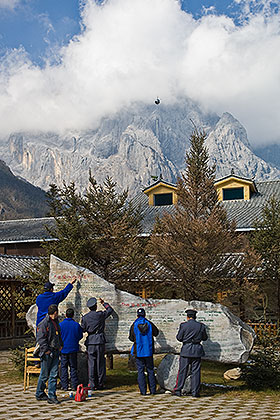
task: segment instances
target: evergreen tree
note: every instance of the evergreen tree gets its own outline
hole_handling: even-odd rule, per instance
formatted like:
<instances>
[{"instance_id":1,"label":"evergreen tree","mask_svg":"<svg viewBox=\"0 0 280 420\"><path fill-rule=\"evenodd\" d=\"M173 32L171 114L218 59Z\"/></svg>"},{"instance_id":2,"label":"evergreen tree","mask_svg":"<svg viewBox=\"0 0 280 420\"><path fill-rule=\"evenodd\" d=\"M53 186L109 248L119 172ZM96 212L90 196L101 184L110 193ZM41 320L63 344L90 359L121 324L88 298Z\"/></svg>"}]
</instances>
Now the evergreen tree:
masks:
<instances>
[{"instance_id":1,"label":"evergreen tree","mask_svg":"<svg viewBox=\"0 0 280 420\"><path fill-rule=\"evenodd\" d=\"M186 153L186 170L178 180L177 185L178 202L175 207L175 211L171 214L165 214L157 223L151 237L151 252L156 262L166 268L176 280L171 280L176 284L177 296L181 296L185 299L216 300L218 290L231 290L231 280L229 273L234 273L236 269L234 258L227 258L228 255L240 248L240 240L235 233L235 223L228 221L225 209L218 202L218 198L214 185L215 167L209 167L209 157L205 145L206 133L195 130L190 139L191 146L189 152Z\"/></svg>"},{"instance_id":2,"label":"evergreen tree","mask_svg":"<svg viewBox=\"0 0 280 420\"><path fill-rule=\"evenodd\" d=\"M46 227L53 240L44 242L43 247L46 253L30 273L31 280L21 279L27 290L26 304L34 303L35 298L42 290L43 284L48 281L49 269L49 259L52 254L75 265L79 265L91 270L107 280L126 290L134 290L136 284L130 280L137 277L137 273L142 270L145 259L145 242L138 240L141 232L141 224L142 216L139 208L134 208L127 198L127 191L116 193L116 184L108 177L101 186L90 174L89 181L89 186L84 196L78 193L74 183L59 188L53 184L47 194L50 211L48 215L54 217L55 223L53 227Z\"/></svg>"},{"instance_id":3,"label":"evergreen tree","mask_svg":"<svg viewBox=\"0 0 280 420\"><path fill-rule=\"evenodd\" d=\"M141 223L142 217L140 209L133 207L132 203L127 200L127 190L117 195L116 190L116 184L110 178L106 178L103 185L98 185L94 178L90 174L89 183L89 187L85 195L81 200L81 214L84 225L86 228L86 245L85 249L87 260L86 266L107 280L115 283L120 287L131 288L130 280L135 277L142 264L144 249L143 244L138 239L141 232Z\"/></svg>"},{"instance_id":4,"label":"evergreen tree","mask_svg":"<svg viewBox=\"0 0 280 420\"><path fill-rule=\"evenodd\" d=\"M268 309L275 314L279 323L280 319L280 201L273 197L272 197L262 210L262 218L255 223L255 230L252 236L252 244L256 251L260 254L262 262L261 265L261 269L259 272L260 286L268 298Z\"/></svg>"}]
</instances>

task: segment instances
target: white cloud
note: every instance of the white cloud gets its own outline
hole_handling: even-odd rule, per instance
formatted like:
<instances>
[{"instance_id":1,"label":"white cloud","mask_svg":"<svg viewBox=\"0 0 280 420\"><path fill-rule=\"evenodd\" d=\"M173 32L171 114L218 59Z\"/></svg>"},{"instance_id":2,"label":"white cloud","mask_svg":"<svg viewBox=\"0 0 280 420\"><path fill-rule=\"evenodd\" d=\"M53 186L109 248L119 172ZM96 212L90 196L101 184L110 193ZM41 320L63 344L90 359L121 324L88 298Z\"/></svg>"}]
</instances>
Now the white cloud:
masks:
<instances>
[{"instance_id":1,"label":"white cloud","mask_svg":"<svg viewBox=\"0 0 280 420\"><path fill-rule=\"evenodd\" d=\"M14 9L20 2L20 0L0 0L0 8Z\"/></svg>"},{"instance_id":2,"label":"white cloud","mask_svg":"<svg viewBox=\"0 0 280 420\"><path fill-rule=\"evenodd\" d=\"M171 103L185 95L198 101L207 108L220 113L228 110L246 126L251 143L280 142L280 119L278 114L280 107L280 16L276 14L270 15L259 12L251 15L248 21L241 26L236 26L230 18L223 16L208 15L197 21L180 9L179 1L171 0L109 0L99 7L92 0L88 0L82 14L83 33L71 41L69 45L61 50L59 64L49 65L42 69L33 65L22 50L11 52L2 62L0 69L0 132L4 134L18 130L48 130L59 131L94 127L100 118L136 101L151 103L158 94L164 103Z\"/></svg>"}]
</instances>

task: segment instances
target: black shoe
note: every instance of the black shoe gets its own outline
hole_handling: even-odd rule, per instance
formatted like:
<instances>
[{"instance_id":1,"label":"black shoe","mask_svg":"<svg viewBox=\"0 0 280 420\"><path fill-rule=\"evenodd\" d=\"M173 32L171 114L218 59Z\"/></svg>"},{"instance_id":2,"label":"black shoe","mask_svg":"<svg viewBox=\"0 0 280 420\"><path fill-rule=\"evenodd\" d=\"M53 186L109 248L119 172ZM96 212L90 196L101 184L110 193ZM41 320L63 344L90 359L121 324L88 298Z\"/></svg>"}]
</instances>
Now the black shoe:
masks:
<instances>
[{"instance_id":1,"label":"black shoe","mask_svg":"<svg viewBox=\"0 0 280 420\"><path fill-rule=\"evenodd\" d=\"M36 395L36 400L39 401L48 401L48 396L46 394L42 394L42 395L38 397Z\"/></svg>"},{"instance_id":2,"label":"black shoe","mask_svg":"<svg viewBox=\"0 0 280 420\"><path fill-rule=\"evenodd\" d=\"M59 402L58 399L54 398L48 398L48 403L53 404L60 404L60 400Z\"/></svg>"},{"instance_id":3,"label":"black shoe","mask_svg":"<svg viewBox=\"0 0 280 420\"><path fill-rule=\"evenodd\" d=\"M173 392L173 394L172 395L177 397L181 397L182 396L180 392Z\"/></svg>"},{"instance_id":4,"label":"black shoe","mask_svg":"<svg viewBox=\"0 0 280 420\"><path fill-rule=\"evenodd\" d=\"M200 398L200 394L195 394L197 395L192 395L193 398Z\"/></svg>"}]
</instances>

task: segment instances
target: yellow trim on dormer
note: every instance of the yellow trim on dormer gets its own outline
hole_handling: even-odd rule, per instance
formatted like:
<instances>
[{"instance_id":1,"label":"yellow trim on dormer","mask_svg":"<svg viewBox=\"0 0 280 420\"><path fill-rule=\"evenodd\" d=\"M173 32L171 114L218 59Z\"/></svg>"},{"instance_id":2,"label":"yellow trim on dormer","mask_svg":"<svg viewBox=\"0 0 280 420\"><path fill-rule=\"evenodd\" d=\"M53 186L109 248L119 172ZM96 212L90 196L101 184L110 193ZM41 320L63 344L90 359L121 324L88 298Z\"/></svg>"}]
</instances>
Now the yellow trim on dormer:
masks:
<instances>
[{"instance_id":1,"label":"yellow trim on dormer","mask_svg":"<svg viewBox=\"0 0 280 420\"><path fill-rule=\"evenodd\" d=\"M244 179L233 176L231 176L216 182L214 184L218 195L218 199L219 201L223 201L223 189L238 188L244 187L244 199L242 199L246 201L250 200L251 194L251 192L256 192L256 188L254 182L249 180Z\"/></svg>"},{"instance_id":2,"label":"yellow trim on dormer","mask_svg":"<svg viewBox=\"0 0 280 420\"><path fill-rule=\"evenodd\" d=\"M159 194L173 193L172 194L172 204L176 204L178 200L176 190L177 192L177 187L164 183L166 182L161 181L160 182L144 190L144 194L148 195L149 201L149 205L153 206L154 204L154 195Z\"/></svg>"}]
</instances>

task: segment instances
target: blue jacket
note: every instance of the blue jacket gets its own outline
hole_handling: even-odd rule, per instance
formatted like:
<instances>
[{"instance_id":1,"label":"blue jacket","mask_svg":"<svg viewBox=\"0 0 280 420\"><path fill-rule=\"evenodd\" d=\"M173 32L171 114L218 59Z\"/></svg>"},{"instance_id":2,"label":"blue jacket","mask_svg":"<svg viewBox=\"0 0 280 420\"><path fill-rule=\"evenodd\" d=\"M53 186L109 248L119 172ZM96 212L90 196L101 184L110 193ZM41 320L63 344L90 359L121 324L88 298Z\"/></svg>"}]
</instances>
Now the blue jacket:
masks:
<instances>
[{"instance_id":1,"label":"blue jacket","mask_svg":"<svg viewBox=\"0 0 280 420\"><path fill-rule=\"evenodd\" d=\"M36 304L38 308L36 326L43 320L48 312L48 308L51 304L55 304L57 305L65 299L69 293L73 288L73 286L70 282L64 289L58 292L54 292L48 291L44 293L39 295L36 300Z\"/></svg>"},{"instance_id":2,"label":"blue jacket","mask_svg":"<svg viewBox=\"0 0 280 420\"><path fill-rule=\"evenodd\" d=\"M183 343L181 351L181 356L188 357L201 357L205 355L203 347L201 344L201 341L206 341L208 338L205 325L193 319L189 319L188 321L180 324L179 330L176 337L177 340Z\"/></svg>"},{"instance_id":3,"label":"blue jacket","mask_svg":"<svg viewBox=\"0 0 280 420\"><path fill-rule=\"evenodd\" d=\"M78 322L74 321L74 319L70 318L66 318L58 325L60 325L61 335L63 343L63 348L60 353L67 354L77 352L79 351L79 342L83 337L83 332L81 327Z\"/></svg>"},{"instance_id":4,"label":"blue jacket","mask_svg":"<svg viewBox=\"0 0 280 420\"><path fill-rule=\"evenodd\" d=\"M135 320L130 329L129 338L132 341L134 341L134 345L133 345L131 350L131 354L135 354L138 357L152 357L154 350L154 345L153 336L157 336L159 332L156 326L150 321L148 321L145 317L141 316Z\"/></svg>"}]
</instances>

